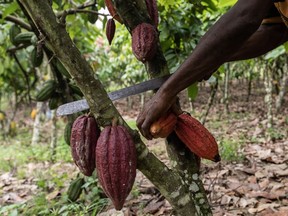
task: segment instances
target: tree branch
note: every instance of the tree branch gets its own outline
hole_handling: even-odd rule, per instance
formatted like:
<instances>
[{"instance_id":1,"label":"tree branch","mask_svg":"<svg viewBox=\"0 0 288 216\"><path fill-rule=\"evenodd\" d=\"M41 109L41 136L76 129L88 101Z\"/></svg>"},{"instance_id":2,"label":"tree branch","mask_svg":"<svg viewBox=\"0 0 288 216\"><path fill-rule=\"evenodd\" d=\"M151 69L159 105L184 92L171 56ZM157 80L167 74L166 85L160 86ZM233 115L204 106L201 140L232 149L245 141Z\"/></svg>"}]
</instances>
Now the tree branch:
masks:
<instances>
[{"instance_id":1,"label":"tree branch","mask_svg":"<svg viewBox=\"0 0 288 216\"><path fill-rule=\"evenodd\" d=\"M30 25L26 23L22 20L16 17L8 15L8 17L7 15L4 19L8 21L12 22L27 30L27 31L31 31L32 29ZM0 18L1 20L3 15L1 11L0 13Z\"/></svg>"}]
</instances>

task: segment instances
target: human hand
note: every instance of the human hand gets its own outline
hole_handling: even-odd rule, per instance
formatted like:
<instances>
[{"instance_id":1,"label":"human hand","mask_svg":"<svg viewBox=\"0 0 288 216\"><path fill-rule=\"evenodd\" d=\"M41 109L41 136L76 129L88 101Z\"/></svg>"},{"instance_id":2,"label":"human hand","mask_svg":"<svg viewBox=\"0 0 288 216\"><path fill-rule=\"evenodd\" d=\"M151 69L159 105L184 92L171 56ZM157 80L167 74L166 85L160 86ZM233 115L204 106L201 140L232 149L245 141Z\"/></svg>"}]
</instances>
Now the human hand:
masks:
<instances>
[{"instance_id":1,"label":"human hand","mask_svg":"<svg viewBox=\"0 0 288 216\"><path fill-rule=\"evenodd\" d=\"M145 104L142 110L138 116L136 123L137 123L137 126L141 133L146 139L150 140L153 138L150 132L150 127L152 123L159 119L162 115L166 113L171 106L176 102L176 97L175 97L171 99L158 92L152 97L152 99Z\"/></svg>"}]
</instances>

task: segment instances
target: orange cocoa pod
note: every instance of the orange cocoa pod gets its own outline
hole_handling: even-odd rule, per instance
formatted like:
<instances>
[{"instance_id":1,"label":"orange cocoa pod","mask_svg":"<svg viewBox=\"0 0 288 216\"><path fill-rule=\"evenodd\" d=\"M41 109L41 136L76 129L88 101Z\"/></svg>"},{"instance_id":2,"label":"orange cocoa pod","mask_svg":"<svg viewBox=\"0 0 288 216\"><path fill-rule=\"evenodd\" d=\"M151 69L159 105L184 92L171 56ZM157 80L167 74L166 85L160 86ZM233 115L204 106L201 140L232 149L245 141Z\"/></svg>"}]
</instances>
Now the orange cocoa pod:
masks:
<instances>
[{"instance_id":1,"label":"orange cocoa pod","mask_svg":"<svg viewBox=\"0 0 288 216\"><path fill-rule=\"evenodd\" d=\"M116 210L122 210L125 200L129 194L131 190L135 180L136 174L136 148L132 137L124 126L118 125L116 126L107 126L103 129L97 142L96 151L96 166L98 178L101 185L105 193L112 201Z\"/></svg>"},{"instance_id":2,"label":"orange cocoa pod","mask_svg":"<svg viewBox=\"0 0 288 216\"><path fill-rule=\"evenodd\" d=\"M120 23L123 24L123 21L122 20L115 9L113 4L112 0L105 0L105 4L111 16Z\"/></svg>"},{"instance_id":3,"label":"orange cocoa pod","mask_svg":"<svg viewBox=\"0 0 288 216\"><path fill-rule=\"evenodd\" d=\"M211 160L215 162L217 162L221 160L218 149L218 146L216 141L212 134L196 119L186 113L185 113L178 115L177 125L176 123L175 131L180 140L194 153L199 157Z\"/></svg>"},{"instance_id":4,"label":"orange cocoa pod","mask_svg":"<svg viewBox=\"0 0 288 216\"><path fill-rule=\"evenodd\" d=\"M163 116L162 116L150 126L150 131L151 135L155 138L164 138L168 136L174 129L177 122L177 117L174 113L170 112Z\"/></svg>"}]
</instances>

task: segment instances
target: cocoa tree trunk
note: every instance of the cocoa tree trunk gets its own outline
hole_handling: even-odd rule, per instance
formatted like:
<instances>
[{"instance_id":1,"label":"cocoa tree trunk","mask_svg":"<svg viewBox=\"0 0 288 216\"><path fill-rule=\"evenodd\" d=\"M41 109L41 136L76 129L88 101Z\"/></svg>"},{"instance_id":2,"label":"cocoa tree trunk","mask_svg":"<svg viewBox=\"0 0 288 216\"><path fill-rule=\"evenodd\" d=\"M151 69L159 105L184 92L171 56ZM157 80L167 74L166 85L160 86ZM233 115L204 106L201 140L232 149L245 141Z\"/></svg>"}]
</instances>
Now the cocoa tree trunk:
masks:
<instances>
[{"instance_id":1,"label":"cocoa tree trunk","mask_svg":"<svg viewBox=\"0 0 288 216\"><path fill-rule=\"evenodd\" d=\"M51 162L54 162L55 160L56 155L57 139L57 121L56 110L52 110L51 113L51 134L50 149L51 155L50 153L50 158Z\"/></svg>"},{"instance_id":2,"label":"cocoa tree trunk","mask_svg":"<svg viewBox=\"0 0 288 216\"><path fill-rule=\"evenodd\" d=\"M229 114L229 87L230 71L230 66L228 62L226 65L225 74L224 89L224 102L225 108L224 110L225 114Z\"/></svg>"},{"instance_id":3,"label":"cocoa tree trunk","mask_svg":"<svg viewBox=\"0 0 288 216\"><path fill-rule=\"evenodd\" d=\"M23 0L19 0L37 27L37 31L41 31L40 36L45 42L67 69L83 93L90 107L90 110L94 115L99 125L104 126L110 124L113 118L117 117L122 124L127 127L133 136L137 151L137 167L160 191L170 203L175 211L175 215L185 216L190 215L203 215L207 216L212 214L203 186L198 173L199 167L191 169L191 164L196 164L195 158L191 157L186 158L182 157L183 150L175 151L170 151L179 165L170 169L153 154L149 150L141 140L139 134L128 127L126 123L122 118L110 99L100 81L95 77L92 69L75 46L66 31L65 26L58 21L49 4L48 1L42 1L32 0L28 2ZM143 8L144 1L131 1L115 0L114 2L117 10L124 20L126 26L129 31L141 22L149 20L145 6ZM160 46L158 46L157 57L145 65L151 77L155 77L163 75L168 72L167 65L162 53ZM172 139L167 142L173 147L180 143L176 140ZM187 154L192 155L189 151Z\"/></svg>"},{"instance_id":4,"label":"cocoa tree trunk","mask_svg":"<svg viewBox=\"0 0 288 216\"><path fill-rule=\"evenodd\" d=\"M210 95L208 101L206 105L206 107L201 115L200 120L200 122L204 125L206 121L207 116L208 116L211 106L212 107L215 97L218 87L218 82L219 84L218 78L216 78L215 83L211 84L211 88Z\"/></svg>"},{"instance_id":5,"label":"cocoa tree trunk","mask_svg":"<svg viewBox=\"0 0 288 216\"><path fill-rule=\"evenodd\" d=\"M272 113L273 105L273 96L272 98L273 88L272 71L272 69L268 62L264 70L264 84L266 93L265 97L265 101L267 108L267 127L268 129L272 127L273 123L273 111Z\"/></svg>"},{"instance_id":6,"label":"cocoa tree trunk","mask_svg":"<svg viewBox=\"0 0 288 216\"><path fill-rule=\"evenodd\" d=\"M283 68L283 73L280 83L280 90L277 98L276 99L276 113L278 113L282 105L284 97L288 84L288 55L286 55L286 61Z\"/></svg>"},{"instance_id":7,"label":"cocoa tree trunk","mask_svg":"<svg viewBox=\"0 0 288 216\"><path fill-rule=\"evenodd\" d=\"M37 102L36 105L36 111L37 109L36 115L34 120L32 136L31 143L32 146L37 145L38 141L39 143L39 138L41 126L40 118L41 114L41 110L43 106L43 102Z\"/></svg>"}]
</instances>

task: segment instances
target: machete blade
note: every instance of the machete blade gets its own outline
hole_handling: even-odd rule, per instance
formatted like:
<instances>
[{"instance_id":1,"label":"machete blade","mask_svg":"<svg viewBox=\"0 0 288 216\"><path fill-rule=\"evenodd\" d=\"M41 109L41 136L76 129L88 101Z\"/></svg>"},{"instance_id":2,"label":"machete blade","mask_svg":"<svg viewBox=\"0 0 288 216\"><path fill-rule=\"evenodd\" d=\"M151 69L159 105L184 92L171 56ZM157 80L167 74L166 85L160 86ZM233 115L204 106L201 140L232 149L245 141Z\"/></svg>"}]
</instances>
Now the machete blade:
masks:
<instances>
[{"instance_id":1,"label":"machete blade","mask_svg":"<svg viewBox=\"0 0 288 216\"><path fill-rule=\"evenodd\" d=\"M135 85L118 90L108 93L109 98L113 101L130 96L145 92L149 90L153 90L158 88L172 75L170 74L165 76L148 80ZM89 109L89 106L86 100L86 99L76 101L72 102L61 105L57 108L56 113L57 116L63 116L68 115Z\"/></svg>"}]
</instances>

